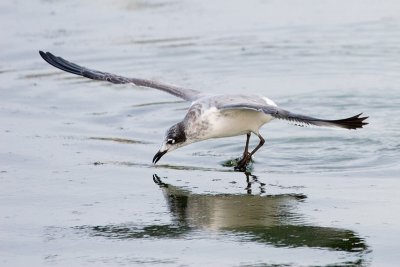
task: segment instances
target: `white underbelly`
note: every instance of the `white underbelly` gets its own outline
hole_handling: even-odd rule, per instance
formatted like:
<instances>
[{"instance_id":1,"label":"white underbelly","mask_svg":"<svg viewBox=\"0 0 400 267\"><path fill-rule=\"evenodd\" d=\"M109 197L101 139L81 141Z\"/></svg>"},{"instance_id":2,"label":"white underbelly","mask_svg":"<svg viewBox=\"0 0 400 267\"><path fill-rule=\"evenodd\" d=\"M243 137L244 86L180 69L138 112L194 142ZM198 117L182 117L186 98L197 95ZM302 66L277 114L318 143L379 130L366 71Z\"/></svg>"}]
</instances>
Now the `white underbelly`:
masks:
<instances>
[{"instance_id":1,"label":"white underbelly","mask_svg":"<svg viewBox=\"0 0 400 267\"><path fill-rule=\"evenodd\" d=\"M251 132L258 133L260 127L274 118L261 112L250 110L227 110L221 113L218 109L213 109L207 114L203 114L208 120L213 122L209 126L209 131L205 132L206 138L214 138L227 137L241 135Z\"/></svg>"}]
</instances>

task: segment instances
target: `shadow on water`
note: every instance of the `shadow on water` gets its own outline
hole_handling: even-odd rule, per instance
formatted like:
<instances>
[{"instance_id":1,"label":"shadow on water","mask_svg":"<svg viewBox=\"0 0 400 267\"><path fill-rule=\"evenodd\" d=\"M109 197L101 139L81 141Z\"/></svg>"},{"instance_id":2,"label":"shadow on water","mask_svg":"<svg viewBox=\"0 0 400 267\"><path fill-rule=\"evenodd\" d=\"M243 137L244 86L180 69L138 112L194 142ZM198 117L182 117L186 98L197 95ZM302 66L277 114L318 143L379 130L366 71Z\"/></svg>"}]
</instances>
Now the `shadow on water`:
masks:
<instances>
[{"instance_id":1,"label":"shadow on water","mask_svg":"<svg viewBox=\"0 0 400 267\"><path fill-rule=\"evenodd\" d=\"M367 262L366 255L370 251L364 239L359 237L357 233L351 230L313 225L305 222L305 216L298 213L298 206L306 201L307 196L303 194L284 194L272 195L258 194L252 194L252 186L257 183L262 189L265 185L259 182L256 176L246 172L247 194L198 194L181 187L177 187L163 182L158 175L153 174L153 181L163 192L172 219L170 224L139 226L135 224L127 223L114 225L94 226L80 226L75 229L83 230L90 235L113 239L140 239L147 238L168 239L189 238L200 231L208 231L217 232L223 236L233 238L242 242L252 242L268 245L277 248L307 248L348 253L352 260L340 263L340 266L362 266Z\"/></svg>"}]
</instances>

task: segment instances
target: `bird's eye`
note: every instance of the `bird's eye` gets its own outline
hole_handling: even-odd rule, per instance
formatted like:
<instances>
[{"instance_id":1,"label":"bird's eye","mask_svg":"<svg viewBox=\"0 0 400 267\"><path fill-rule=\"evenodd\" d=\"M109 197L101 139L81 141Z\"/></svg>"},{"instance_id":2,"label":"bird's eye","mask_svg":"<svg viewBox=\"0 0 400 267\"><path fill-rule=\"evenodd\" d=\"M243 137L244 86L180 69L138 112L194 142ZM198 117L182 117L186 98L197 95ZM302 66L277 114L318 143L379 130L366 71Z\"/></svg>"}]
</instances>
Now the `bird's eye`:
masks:
<instances>
[{"instance_id":1,"label":"bird's eye","mask_svg":"<svg viewBox=\"0 0 400 267\"><path fill-rule=\"evenodd\" d=\"M175 142L175 140L173 139L168 139L167 142L167 144L174 144Z\"/></svg>"}]
</instances>

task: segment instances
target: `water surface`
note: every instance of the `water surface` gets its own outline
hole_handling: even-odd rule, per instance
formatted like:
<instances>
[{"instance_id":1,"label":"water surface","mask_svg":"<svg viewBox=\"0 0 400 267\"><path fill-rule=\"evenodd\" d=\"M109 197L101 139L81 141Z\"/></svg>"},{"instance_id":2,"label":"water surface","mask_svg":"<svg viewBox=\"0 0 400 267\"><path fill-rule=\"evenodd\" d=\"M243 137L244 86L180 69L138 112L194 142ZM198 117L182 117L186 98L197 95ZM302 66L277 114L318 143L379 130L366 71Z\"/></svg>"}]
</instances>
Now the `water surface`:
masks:
<instances>
[{"instance_id":1,"label":"water surface","mask_svg":"<svg viewBox=\"0 0 400 267\"><path fill-rule=\"evenodd\" d=\"M400 5L395 1L245 1L216 2L100 0L95 3L88 1L34 1L0 3L2 32L0 60L0 264L6 266L46 265L65 266L116 266L121 265L168 266L398 266L399 207L399 158L400 118L399 114L400 54ZM188 103L155 90L90 81L52 68L39 57L38 49L49 51L86 66L134 77L152 78L209 92L263 94L290 111L333 119L364 113L370 117L368 127L358 131L299 128L277 120L261 128L267 144L256 154L250 174L236 172L224 163L241 155L246 136L214 140L191 145L165 155L157 166L150 164L167 128L183 118ZM254 137L251 146L258 142Z\"/></svg>"}]
</instances>

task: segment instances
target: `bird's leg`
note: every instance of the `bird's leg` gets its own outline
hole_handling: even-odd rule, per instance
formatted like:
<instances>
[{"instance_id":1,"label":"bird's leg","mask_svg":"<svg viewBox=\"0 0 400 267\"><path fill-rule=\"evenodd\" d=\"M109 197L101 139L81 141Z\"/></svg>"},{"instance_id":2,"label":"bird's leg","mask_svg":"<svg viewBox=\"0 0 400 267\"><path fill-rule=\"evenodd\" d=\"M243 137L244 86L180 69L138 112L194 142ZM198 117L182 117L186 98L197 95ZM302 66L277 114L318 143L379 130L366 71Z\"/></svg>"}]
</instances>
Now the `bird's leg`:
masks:
<instances>
[{"instance_id":1,"label":"bird's leg","mask_svg":"<svg viewBox=\"0 0 400 267\"><path fill-rule=\"evenodd\" d=\"M246 166L251 158L251 153L248 152L249 142L251 134L250 132L246 134L247 138L246 141L246 145L244 150L242 159L237 163L237 167L235 169L239 170L243 170Z\"/></svg>"},{"instance_id":2,"label":"bird's leg","mask_svg":"<svg viewBox=\"0 0 400 267\"><path fill-rule=\"evenodd\" d=\"M260 147L264 145L265 141L265 140L261 135L257 134L258 138L259 136L260 141L256 148L250 153L249 152L250 158L251 158Z\"/></svg>"},{"instance_id":3,"label":"bird's leg","mask_svg":"<svg viewBox=\"0 0 400 267\"><path fill-rule=\"evenodd\" d=\"M246 136L247 136L245 148L243 155L243 158L247 157L248 153L249 154L248 150L249 142L251 134L252 133L247 133Z\"/></svg>"},{"instance_id":4,"label":"bird's leg","mask_svg":"<svg viewBox=\"0 0 400 267\"><path fill-rule=\"evenodd\" d=\"M248 159L247 159L250 155L249 151L248 153L249 142L251 134L252 133L247 133L246 136L247 137L246 142L245 148L243 154L243 156L240 162L244 161L248 161Z\"/></svg>"},{"instance_id":5,"label":"bird's leg","mask_svg":"<svg viewBox=\"0 0 400 267\"><path fill-rule=\"evenodd\" d=\"M261 135L257 134L260 140L259 144L256 147L253 151L249 153L248 150L248 146L250 137L250 133L248 133L247 136L247 138L245 150L243 156L244 157L240 160L235 168L236 170L245 171L247 165L251 159L251 158L260 147L264 145L265 141L265 140Z\"/></svg>"}]
</instances>

